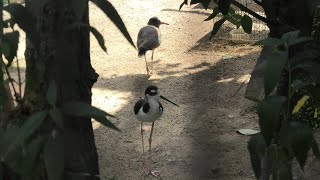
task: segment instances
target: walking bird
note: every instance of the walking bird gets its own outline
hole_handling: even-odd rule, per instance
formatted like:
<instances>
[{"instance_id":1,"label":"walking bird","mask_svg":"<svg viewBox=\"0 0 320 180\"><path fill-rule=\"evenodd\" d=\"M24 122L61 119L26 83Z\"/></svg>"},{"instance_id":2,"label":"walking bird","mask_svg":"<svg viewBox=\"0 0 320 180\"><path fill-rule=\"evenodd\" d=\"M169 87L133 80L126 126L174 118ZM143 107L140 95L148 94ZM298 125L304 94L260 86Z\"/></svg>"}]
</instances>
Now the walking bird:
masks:
<instances>
[{"instance_id":1,"label":"walking bird","mask_svg":"<svg viewBox=\"0 0 320 180\"><path fill-rule=\"evenodd\" d=\"M148 50L152 50L151 63L152 68L153 66L153 60L154 50L160 46L161 40L161 34L159 28L161 24L165 24L168 25L170 24L160 21L157 17L153 17L149 19L148 24L148 25L141 28L138 34L137 42L138 52L138 57L140 57L144 56L146 65L147 74L150 75L152 72L149 70L146 58L146 53Z\"/></svg>"},{"instance_id":2,"label":"walking bird","mask_svg":"<svg viewBox=\"0 0 320 180\"><path fill-rule=\"evenodd\" d=\"M149 149L151 155L152 132L153 134L154 122L157 120L162 116L163 112L163 107L161 103L159 102L160 98L161 98L179 107L179 105L178 105L164 97L164 96L160 95L159 89L155 86L148 86L145 91L145 98L141 99L137 101L134 107L134 112L136 117L140 122L141 120L141 129L142 147L143 155L144 153L144 146L143 131L144 133L143 126L143 122L152 122L151 130L149 140ZM146 174L146 175L150 174L154 175L152 171L149 168L149 170ZM145 162L143 162L143 166L145 166Z\"/></svg>"}]
</instances>

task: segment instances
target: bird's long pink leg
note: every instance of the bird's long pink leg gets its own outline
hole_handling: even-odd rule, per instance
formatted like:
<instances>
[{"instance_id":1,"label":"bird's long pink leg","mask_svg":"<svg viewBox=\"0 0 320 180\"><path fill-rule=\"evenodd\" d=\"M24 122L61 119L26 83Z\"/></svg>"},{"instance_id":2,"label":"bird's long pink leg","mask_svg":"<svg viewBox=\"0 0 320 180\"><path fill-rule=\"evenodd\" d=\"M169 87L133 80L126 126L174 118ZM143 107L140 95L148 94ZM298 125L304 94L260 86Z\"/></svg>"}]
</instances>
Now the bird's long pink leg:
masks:
<instances>
[{"instance_id":1,"label":"bird's long pink leg","mask_svg":"<svg viewBox=\"0 0 320 180\"><path fill-rule=\"evenodd\" d=\"M152 137L154 125L154 121L152 124L149 140L149 145L150 157L151 155L151 149Z\"/></svg>"},{"instance_id":2,"label":"bird's long pink leg","mask_svg":"<svg viewBox=\"0 0 320 180\"><path fill-rule=\"evenodd\" d=\"M141 122L141 131L142 147L142 172L146 175L148 175L150 172L150 168L147 163L145 157L144 145L144 141L143 132L144 132L143 127L143 122Z\"/></svg>"},{"instance_id":3,"label":"bird's long pink leg","mask_svg":"<svg viewBox=\"0 0 320 180\"><path fill-rule=\"evenodd\" d=\"M148 67L146 56L145 54L145 60L146 66L147 74L150 75L150 71Z\"/></svg>"},{"instance_id":4,"label":"bird's long pink leg","mask_svg":"<svg viewBox=\"0 0 320 180\"><path fill-rule=\"evenodd\" d=\"M142 145L142 150L144 156L144 144L143 131L144 133L143 126L143 122L141 122L141 131Z\"/></svg>"},{"instance_id":5,"label":"bird's long pink leg","mask_svg":"<svg viewBox=\"0 0 320 180\"><path fill-rule=\"evenodd\" d=\"M151 62L151 66L152 72L154 70L153 67L153 60L154 54L154 50L152 50Z\"/></svg>"},{"instance_id":6,"label":"bird's long pink leg","mask_svg":"<svg viewBox=\"0 0 320 180\"><path fill-rule=\"evenodd\" d=\"M150 157L151 162L152 160L151 149L152 137L154 125L154 121L152 124L149 140L149 145ZM152 170L150 169L147 175L151 175L157 178L158 178L162 179L160 175L160 172L155 170Z\"/></svg>"}]
</instances>

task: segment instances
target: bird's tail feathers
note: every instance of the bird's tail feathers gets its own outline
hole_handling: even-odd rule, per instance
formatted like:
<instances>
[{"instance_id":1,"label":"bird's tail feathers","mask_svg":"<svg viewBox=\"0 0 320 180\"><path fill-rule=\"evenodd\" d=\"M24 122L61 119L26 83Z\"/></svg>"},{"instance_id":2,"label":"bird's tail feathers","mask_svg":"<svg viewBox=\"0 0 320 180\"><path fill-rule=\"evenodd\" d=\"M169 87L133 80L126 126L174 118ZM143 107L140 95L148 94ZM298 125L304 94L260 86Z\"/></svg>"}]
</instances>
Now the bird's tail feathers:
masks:
<instances>
[{"instance_id":1,"label":"bird's tail feathers","mask_svg":"<svg viewBox=\"0 0 320 180\"><path fill-rule=\"evenodd\" d=\"M145 56L145 55L147 51L148 50L142 47L141 46L138 50L138 57L140 57Z\"/></svg>"}]
</instances>

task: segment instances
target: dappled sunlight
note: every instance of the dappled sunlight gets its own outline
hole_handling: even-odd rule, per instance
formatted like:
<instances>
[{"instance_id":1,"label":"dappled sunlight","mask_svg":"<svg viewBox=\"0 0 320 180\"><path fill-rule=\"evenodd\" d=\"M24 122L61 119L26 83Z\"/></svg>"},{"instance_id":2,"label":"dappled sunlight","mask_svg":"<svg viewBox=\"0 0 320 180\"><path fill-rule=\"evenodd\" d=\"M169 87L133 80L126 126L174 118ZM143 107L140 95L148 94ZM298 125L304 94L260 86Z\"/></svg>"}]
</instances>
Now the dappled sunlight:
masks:
<instances>
[{"instance_id":1,"label":"dappled sunlight","mask_svg":"<svg viewBox=\"0 0 320 180\"><path fill-rule=\"evenodd\" d=\"M114 90L103 89L97 88L93 88L92 91L93 95L92 96L92 105L114 115L115 114L122 109L128 104L128 98L133 94L130 92L126 92ZM96 129L100 127L100 123L93 121L93 128Z\"/></svg>"},{"instance_id":2,"label":"dappled sunlight","mask_svg":"<svg viewBox=\"0 0 320 180\"><path fill-rule=\"evenodd\" d=\"M230 82L234 80L234 78L225 78L227 79L223 79L216 81L219 83L226 83Z\"/></svg>"},{"instance_id":3,"label":"dappled sunlight","mask_svg":"<svg viewBox=\"0 0 320 180\"><path fill-rule=\"evenodd\" d=\"M249 74L245 74L247 75L244 75L237 79L237 82L240 83L248 83L250 79L251 75Z\"/></svg>"}]
</instances>

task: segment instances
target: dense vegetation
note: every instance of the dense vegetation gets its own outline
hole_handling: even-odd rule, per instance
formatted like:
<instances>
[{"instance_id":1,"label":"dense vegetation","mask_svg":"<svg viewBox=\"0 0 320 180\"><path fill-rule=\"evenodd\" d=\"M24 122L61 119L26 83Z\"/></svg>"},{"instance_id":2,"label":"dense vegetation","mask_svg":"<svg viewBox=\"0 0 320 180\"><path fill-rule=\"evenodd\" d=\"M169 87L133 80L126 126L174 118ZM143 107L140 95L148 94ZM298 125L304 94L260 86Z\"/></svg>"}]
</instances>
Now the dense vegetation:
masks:
<instances>
[{"instance_id":1,"label":"dense vegetation","mask_svg":"<svg viewBox=\"0 0 320 180\"><path fill-rule=\"evenodd\" d=\"M319 124L320 88L320 75L319 71L320 65L319 33L319 1L313 0L303 1L261 0L263 1L253 0L255 3L263 8L266 14L266 18L259 15L235 0L191 0L190 4L195 4L200 3L207 9L211 3L217 4L211 15L205 20L210 20L216 17L221 12L222 18L215 22L212 31L212 36L216 34L224 22L228 21L235 25L235 28L242 27L246 33L251 33L252 22L251 18L256 18L267 23L270 29L269 38L256 42L255 45L261 45L271 48L263 68L264 74L264 89L265 95L264 99L259 102L257 109L261 133L252 137L248 144L248 149L251 157L252 167L257 178L268 180L271 175L274 180L281 180L292 179L292 164L293 160L297 160L301 168L304 169L308 156L309 149L312 149L314 155L319 159L320 154L317 142L315 140L312 129L316 129ZM233 7L237 7L251 15L240 15L236 14ZM181 5L180 9L185 4L189 3L185 0Z\"/></svg>"},{"instance_id":2,"label":"dense vegetation","mask_svg":"<svg viewBox=\"0 0 320 180\"><path fill-rule=\"evenodd\" d=\"M90 26L88 16L88 0L26 0L24 5L12 3L6 6L0 1L0 12L7 11L10 15L10 19L1 19L0 26L1 37L0 52L6 59L0 59L1 64L0 75L0 113L1 117L0 138L0 179L10 180L19 179L37 180L42 179L56 180L65 179L99 179L98 159L94 141L91 120L93 118L106 126L115 130L119 130L109 119L113 116L101 110L91 106L91 89L98 76L90 65L89 38L90 32L95 36L101 47L105 52L104 38L94 27ZM91 2L101 9L116 25L127 39L134 46L123 22L110 2L103 0L91 0ZM26 72L24 94L22 88L21 67L16 57L20 34L17 28L17 24L26 34L25 67ZM18 79L13 79L8 68L17 69ZM9 85L13 92L13 96L10 95Z\"/></svg>"},{"instance_id":3,"label":"dense vegetation","mask_svg":"<svg viewBox=\"0 0 320 180\"><path fill-rule=\"evenodd\" d=\"M99 31L89 25L88 16L88 0L27 0L25 6L18 4L11 4L3 7L3 1L0 2L0 12L6 11L12 16L9 20L1 20L0 27L0 34L1 40L0 49L5 59L0 58L0 114L1 118L0 125L0 179L12 180L21 178L34 180L41 179L57 180L62 179L80 179L84 178L99 179L99 171L97 163L97 156L90 118L94 118L108 127L118 130L109 119L112 115L91 106L91 88L98 76L90 65L89 44L89 31L95 36L102 49L106 51L103 38ZM214 24L212 35L218 32L223 23L228 21L234 24L236 28L243 28L247 33L251 33L252 23L251 18L256 18L267 23L270 29L270 37L255 44L272 47L272 51L264 67L265 75L265 97L259 104L257 108L261 133L252 137L248 144L253 168L258 179L268 179L272 175L273 179L292 179L292 162L295 158L303 170L310 149L316 157L320 157L319 149L313 134L312 128L317 128L320 95L319 90L320 76L319 72L320 62L319 37L319 1L314 0L300 1L271 0L253 1L265 9L267 17L262 17L238 2L233 0L191 0L190 4L200 3L207 9L212 2L217 4L212 13L206 20L211 20L221 13L223 17ZM19 61L15 61L19 39L19 33L14 25L19 26L26 34L26 81L24 95L22 91ZM113 21L128 40L133 45L131 38L117 12L107 0L90 0L97 6ZM13 79L8 70L14 63L19 75L18 79ZM233 5L250 14L251 15L239 15L234 11ZM13 88L14 96L12 97L8 87ZM180 8L189 1L185 0ZM2 34L5 27L6 33Z\"/></svg>"}]
</instances>

